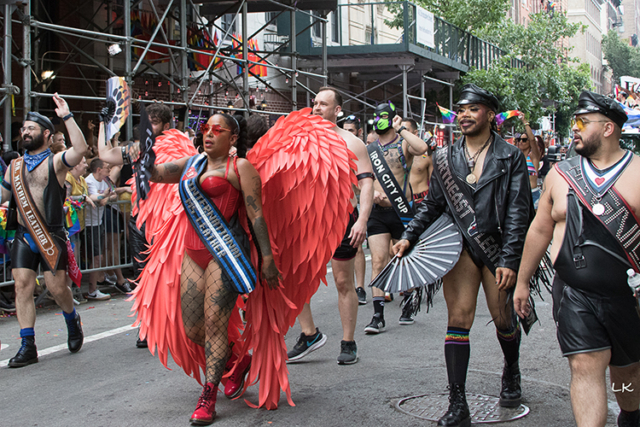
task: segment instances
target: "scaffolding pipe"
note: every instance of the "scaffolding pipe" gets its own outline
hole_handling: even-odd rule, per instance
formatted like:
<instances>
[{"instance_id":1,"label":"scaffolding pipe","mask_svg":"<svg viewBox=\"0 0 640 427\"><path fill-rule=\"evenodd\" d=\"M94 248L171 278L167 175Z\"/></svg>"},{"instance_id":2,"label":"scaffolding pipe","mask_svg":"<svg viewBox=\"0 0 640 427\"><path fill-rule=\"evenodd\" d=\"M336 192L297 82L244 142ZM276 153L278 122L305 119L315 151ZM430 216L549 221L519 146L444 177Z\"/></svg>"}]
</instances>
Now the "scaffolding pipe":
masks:
<instances>
[{"instance_id":1,"label":"scaffolding pipe","mask_svg":"<svg viewBox=\"0 0 640 427\"><path fill-rule=\"evenodd\" d=\"M125 47L124 51L125 55L125 80L128 86L130 99L133 97L133 80L131 70L132 61L131 60L131 2L124 0L124 29L125 35L124 39ZM131 110L130 113L126 120L126 140L132 140L133 136L133 115Z\"/></svg>"},{"instance_id":2,"label":"scaffolding pipe","mask_svg":"<svg viewBox=\"0 0 640 427\"><path fill-rule=\"evenodd\" d=\"M248 31L247 24L248 26L247 15L248 11L247 4L246 0L242 5L242 41L243 59L247 61L244 63L243 72L243 82L242 95L244 106L247 110L250 108L249 95L249 62L248 41L247 37L248 35ZM245 111L245 119L248 119L249 115L248 111Z\"/></svg>"},{"instance_id":3,"label":"scaffolding pipe","mask_svg":"<svg viewBox=\"0 0 640 427\"><path fill-rule=\"evenodd\" d=\"M322 34L322 68L323 82L324 82L323 86L328 86L328 59L327 61L328 54L327 41L326 20L323 20L321 24ZM326 15L323 17L326 18Z\"/></svg>"},{"instance_id":4,"label":"scaffolding pipe","mask_svg":"<svg viewBox=\"0 0 640 427\"><path fill-rule=\"evenodd\" d=\"M182 100L185 104L187 109L189 108L188 102L189 80L189 74L187 58L187 11L186 0L180 0L180 33L181 41L180 43L182 48L181 53L181 96ZM159 29L164 20L173 0L171 0L169 5L168 5L162 20L158 26Z\"/></svg>"},{"instance_id":5,"label":"scaffolding pipe","mask_svg":"<svg viewBox=\"0 0 640 427\"><path fill-rule=\"evenodd\" d=\"M26 114L31 111L31 99L30 95L31 87L31 30L29 23L31 12L31 5L29 1L24 4L23 39L23 116L23 120L26 119ZM5 152L12 148L10 146L11 141L5 141L5 147L4 145Z\"/></svg>"},{"instance_id":6,"label":"scaffolding pipe","mask_svg":"<svg viewBox=\"0 0 640 427\"><path fill-rule=\"evenodd\" d=\"M297 45L296 22L296 11L291 9L290 13L291 51L291 65L294 72L292 72L291 88L292 104L292 111L297 111L297 70Z\"/></svg>"},{"instance_id":7,"label":"scaffolding pipe","mask_svg":"<svg viewBox=\"0 0 640 427\"><path fill-rule=\"evenodd\" d=\"M4 4L4 41L3 45L4 51L3 59L4 77L4 87L7 88L12 85L11 66L11 58L12 36L11 30L12 24L11 18L12 10L12 4ZM7 143L11 144L11 131L12 109L12 102L4 102L4 126L3 135L5 143L5 149L7 149ZM5 97L11 97L11 94L7 93Z\"/></svg>"}]
</instances>

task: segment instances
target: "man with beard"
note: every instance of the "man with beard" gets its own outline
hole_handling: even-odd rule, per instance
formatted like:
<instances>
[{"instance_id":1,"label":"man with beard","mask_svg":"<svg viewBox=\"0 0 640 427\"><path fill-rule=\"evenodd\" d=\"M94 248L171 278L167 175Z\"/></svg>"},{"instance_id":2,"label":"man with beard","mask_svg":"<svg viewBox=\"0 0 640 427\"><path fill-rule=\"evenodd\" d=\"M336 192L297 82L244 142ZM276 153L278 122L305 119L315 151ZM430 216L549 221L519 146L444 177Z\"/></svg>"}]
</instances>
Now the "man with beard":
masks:
<instances>
[{"instance_id":1,"label":"man with beard","mask_svg":"<svg viewBox=\"0 0 640 427\"><path fill-rule=\"evenodd\" d=\"M515 283L526 232L530 221L532 203L525 158L517 148L507 143L496 133L495 118L500 103L493 94L472 84L464 86L457 105L457 119L463 135L453 146L446 146L437 150L433 157L434 169L427 198L417 207L416 215L393 249L397 256L402 256L416 242L423 231L445 212L451 215L463 237L463 250L455 266L443 279L443 290L448 312L448 324L445 342L445 357L450 390L448 410L438 422L438 426L471 426L470 415L465 395L465 385L470 352L469 332L474 320L480 283L482 283L488 307L497 331L497 335L505 360L499 404L504 407L519 407L521 399L519 361L520 331L508 297L509 290Z\"/></svg>"},{"instance_id":2,"label":"man with beard","mask_svg":"<svg viewBox=\"0 0 640 427\"><path fill-rule=\"evenodd\" d=\"M360 189L360 213L356 208L357 200L354 193L351 201L355 211L350 216L347 230L341 245L336 249L332 261L333 276L338 292L338 304L343 330L340 353L337 359L338 364L343 365L355 364L358 360L357 348L354 336L357 317L358 299L354 284L354 260L359 246L361 246L366 236L367 222L373 201L372 168L364 143L350 132L336 126L332 129L345 140L348 149L356 156L357 176ZM302 332L293 349L288 352L288 363L297 361L325 344L327 338L315 327L309 303L306 303L298 317ZM314 100L313 113L335 124L339 113L342 109L342 96L335 88L321 86Z\"/></svg>"},{"instance_id":3,"label":"man with beard","mask_svg":"<svg viewBox=\"0 0 640 427\"><path fill-rule=\"evenodd\" d=\"M39 264L43 271L48 290L62 309L68 331L68 349L73 353L78 352L84 343L80 317L75 310L71 290L67 287L65 271L68 263L67 238L64 223L63 203L66 195L65 180L67 172L82 161L87 148L84 137L65 101L55 93L53 99L57 107L54 112L64 121L72 146L66 151L53 155L49 149L54 129L50 120L38 113L32 112L28 113L21 131L25 151L24 158L13 159L2 183L2 202L11 200L9 207L17 205L18 227L11 252L12 272L15 282L16 306L22 344L16 355L9 362L9 367L16 368L38 362L34 329L36 314L33 296Z\"/></svg>"},{"instance_id":4,"label":"man with beard","mask_svg":"<svg viewBox=\"0 0 640 427\"><path fill-rule=\"evenodd\" d=\"M563 355L568 358L571 374L571 401L577 426L605 426L608 410L607 399L606 370L609 365L611 385L621 410L617 426L640 426L640 321L637 301L627 283L627 270L638 272L640 259L638 214L640 210L640 194L637 189L640 178L640 159L620 146L621 129L627 119L624 110L613 100L592 92L585 91L581 94L573 125L575 150L579 155L555 165L545 178L538 210L527 236L514 299L516 313L524 318L530 313L528 281L551 241L551 255L556 273L553 285L553 313L557 328L557 336Z\"/></svg>"},{"instance_id":5,"label":"man with beard","mask_svg":"<svg viewBox=\"0 0 640 427\"><path fill-rule=\"evenodd\" d=\"M402 117L396 115L395 107L391 102L378 104L374 112L374 127L379 139L368 146L369 153L377 179L374 183L374 205L367 225L368 241L372 259L372 280L376 278L390 260L390 244L395 244L400 238L408 222L413 216L413 209L410 203L413 197L409 177L410 172L415 156L419 156L428 150L427 144L409 129L404 126ZM378 288L372 287L374 313L371 321L363 330L368 334L377 334L385 330L386 324L384 317L385 292ZM399 325L409 325L413 323L414 305L410 303L413 297L412 293L407 293L402 304L402 313L399 319Z\"/></svg>"},{"instance_id":6,"label":"man with beard","mask_svg":"<svg viewBox=\"0 0 640 427\"><path fill-rule=\"evenodd\" d=\"M99 156L101 160L113 165L124 165L128 167L131 163L137 159L140 151L139 130L134 137L134 142L127 147L112 146L111 142L105 140L104 127L104 121L110 119L101 115L98 142ZM130 249L132 254L134 277L138 278L143 269L146 264L146 255L144 252L148 249L148 245L145 234L145 223L139 230L136 225L137 216L131 215L128 225ZM158 137L165 131L170 129L172 117L171 109L166 105L162 103L155 103L146 107L146 111L148 115L154 137ZM139 336L135 345L139 348L147 348L147 344L146 339L141 339Z\"/></svg>"}]
</instances>

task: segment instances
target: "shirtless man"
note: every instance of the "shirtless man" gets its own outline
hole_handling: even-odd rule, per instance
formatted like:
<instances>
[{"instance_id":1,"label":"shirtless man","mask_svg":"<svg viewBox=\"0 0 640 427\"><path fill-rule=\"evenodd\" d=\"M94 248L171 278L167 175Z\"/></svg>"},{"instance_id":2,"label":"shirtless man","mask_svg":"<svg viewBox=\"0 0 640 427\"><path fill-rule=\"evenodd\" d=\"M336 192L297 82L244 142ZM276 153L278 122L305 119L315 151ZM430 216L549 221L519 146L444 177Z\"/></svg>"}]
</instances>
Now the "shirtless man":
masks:
<instances>
[{"instance_id":1,"label":"shirtless man","mask_svg":"<svg viewBox=\"0 0 640 427\"><path fill-rule=\"evenodd\" d=\"M358 301L360 305L365 305L367 302L365 289L364 285L366 269L366 264L365 257L362 245L357 248L357 253L355 259L356 292L358 297ZM363 132L360 121L356 115L349 115L343 123L343 129L351 133L361 140L362 138Z\"/></svg>"},{"instance_id":2,"label":"shirtless man","mask_svg":"<svg viewBox=\"0 0 640 427\"><path fill-rule=\"evenodd\" d=\"M372 167L364 143L348 131L340 129L337 125L332 129L346 141L348 149L356 155L357 174L360 190L360 212L355 208L357 200L354 193L352 200L354 210L349 219L349 224L344 238L340 246L336 251L332 260L332 266L334 279L338 292L338 304L343 330L343 337L341 343L341 351L336 362L342 365L353 364L358 361L357 348L354 338L354 333L357 319L358 299L354 284L354 260L359 246L361 246L366 236L367 224L373 200L373 180ZM326 336L315 327L309 303L306 303L298 317L302 332L295 346L288 353L288 362L296 362L326 343ZM338 115L342 108L342 96L336 89L329 87L321 87L314 100L313 113L329 121L336 123Z\"/></svg>"},{"instance_id":3,"label":"shirtless man","mask_svg":"<svg viewBox=\"0 0 640 427\"><path fill-rule=\"evenodd\" d=\"M612 387L621 410L617 426L640 426L640 319L637 302L627 284L627 270L632 268L638 272L637 226L637 217L640 213L640 194L637 189L640 178L640 159L619 146L621 129L627 118L623 109L613 100L586 90L581 95L572 128L577 156L555 165L545 179L537 213L527 235L514 296L514 306L518 315L525 318L529 313L529 280L551 241L551 255L556 272L553 285L553 313L557 328L557 337L564 356L568 358L571 374L571 400L576 424L580 427L605 425L608 413L606 371L608 365Z\"/></svg>"},{"instance_id":4,"label":"shirtless man","mask_svg":"<svg viewBox=\"0 0 640 427\"><path fill-rule=\"evenodd\" d=\"M402 118L396 115L395 108L391 103L378 104L374 113L374 128L378 136L378 141L372 144L379 144L385 160L399 187L399 191L404 191L407 201L411 201L413 196L408 180L410 172L415 156L420 156L427 151L427 144L402 124ZM395 244L400 238L404 230L405 226L382 187L381 181L386 181L376 166L376 173L378 178L374 183L374 205L367 225L368 241L372 257L372 281L383 270L390 260L390 243ZM365 332L369 334L376 334L384 331L386 325L384 317L385 292L373 286L372 290L374 311L373 319L365 328ZM403 306L403 312L399 320L400 324L409 324L413 323L411 304L406 304L406 299ZM413 214L407 214L407 223L411 218Z\"/></svg>"},{"instance_id":5,"label":"shirtless man","mask_svg":"<svg viewBox=\"0 0 640 427\"><path fill-rule=\"evenodd\" d=\"M15 282L16 306L22 344L18 352L9 362L9 367L16 368L38 362L34 329L36 314L33 296L38 266L42 268L48 290L62 309L68 332L68 349L73 353L79 351L83 343L83 335L80 317L75 311L71 289L66 284L67 253L63 206L66 194L65 179L68 171L83 160L87 147L84 137L65 101L55 93L53 99L57 107L54 112L64 121L72 147L53 156L50 150L54 128L50 120L38 113L29 112L21 130L25 152L24 159L19 158L12 162L5 175L2 185L2 202L8 201L13 197L24 206L24 187L28 188L33 201L33 209L39 213L37 220L31 214L24 218L21 209L17 210L19 223L11 253L13 275ZM19 160L23 166L21 183L13 180L13 168ZM50 255L57 248L58 255ZM46 227L46 233L41 232Z\"/></svg>"},{"instance_id":6,"label":"shirtless man","mask_svg":"<svg viewBox=\"0 0 640 427\"><path fill-rule=\"evenodd\" d=\"M410 177L410 183L412 188L414 205L418 204L427 196L429 188L429 183L433 169L432 156L432 152L429 148L427 152L419 156L415 156L411 170ZM418 132L416 120L410 119L403 119L402 123L408 130L410 132L417 136Z\"/></svg>"}]
</instances>

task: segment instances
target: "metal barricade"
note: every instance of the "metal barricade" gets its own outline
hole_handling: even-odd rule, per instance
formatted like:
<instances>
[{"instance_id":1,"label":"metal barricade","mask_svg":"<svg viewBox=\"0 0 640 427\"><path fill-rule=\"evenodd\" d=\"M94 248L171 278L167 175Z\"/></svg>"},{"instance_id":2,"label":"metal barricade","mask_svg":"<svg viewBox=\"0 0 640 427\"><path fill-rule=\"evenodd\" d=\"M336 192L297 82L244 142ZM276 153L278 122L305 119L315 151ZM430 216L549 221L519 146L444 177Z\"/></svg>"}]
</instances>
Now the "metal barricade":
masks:
<instances>
[{"instance_id":1,"label":"metal barricade","mask_svg":"<svg viewBox=\"0 0 640 427\"><path fill-rule=\"evenodd\" d=\"M83 274L83 282L88 280L88 273L132 267L132 255L129 248L128 223L132 203L128 200L120 200L101 207L94 208L85 202L84 208L77 212L79 219L84 225L84 229L69 238L75 247L74 251L77 263ZM9 254L2 254L1 263L2 274L0 284L0 290L15 283L11 274L11 262ZM38 283L44 283L41 268L38 272Z\"/></svg>"}]
</instances>

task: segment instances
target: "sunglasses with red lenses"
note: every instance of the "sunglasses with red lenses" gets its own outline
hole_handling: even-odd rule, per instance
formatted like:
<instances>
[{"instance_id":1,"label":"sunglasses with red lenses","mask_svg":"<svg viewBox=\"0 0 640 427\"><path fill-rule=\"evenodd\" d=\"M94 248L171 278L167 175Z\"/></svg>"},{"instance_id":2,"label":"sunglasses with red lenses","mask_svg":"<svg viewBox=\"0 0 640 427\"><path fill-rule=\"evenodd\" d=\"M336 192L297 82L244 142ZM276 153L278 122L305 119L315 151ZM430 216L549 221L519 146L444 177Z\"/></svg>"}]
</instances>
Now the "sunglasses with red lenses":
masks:
<instances>
[{"instance_id":1,"label":"sunglasses with red lenses","mask_svg":"<svg viewBox=\"0 0 640 427\"><path fill-rule=\"evenodd\" d=\"M222 126L216 124L210 125L207 123L202 123L200 126L200 132L204 135L208 134L210 132L217 136L218 135L224 131L228 131L231 132L231 130L227 128L223 128Z\"/></svg>"}]
</instances>

